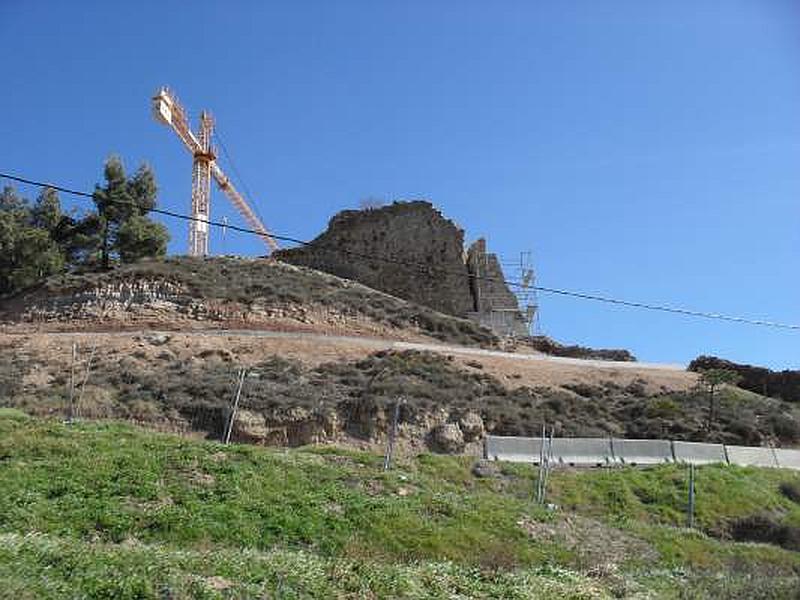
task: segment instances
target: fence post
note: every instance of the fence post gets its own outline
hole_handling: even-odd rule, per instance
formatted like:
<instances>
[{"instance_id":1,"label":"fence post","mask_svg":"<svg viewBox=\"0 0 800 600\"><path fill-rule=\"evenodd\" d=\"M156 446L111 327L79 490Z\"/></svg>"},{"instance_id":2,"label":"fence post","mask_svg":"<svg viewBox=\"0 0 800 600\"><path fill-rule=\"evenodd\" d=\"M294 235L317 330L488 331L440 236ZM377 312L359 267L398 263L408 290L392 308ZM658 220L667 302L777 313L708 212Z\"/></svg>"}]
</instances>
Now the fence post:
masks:
<instances>
[{"instance_id":1,"label":"fence post","mask_svg":"<svg viewBox=\"0 0 800 600\"><path fill-rule=\"evenodd\" d=\"M77 342L73 341L72 348L70 374L70 381L69 398L67 410L67 424L73 424L74 408L75 378L75 372L77 357Z\"/></svg>"},{"instance_id":2,"label":"fence post","mask_svg":"<svg viewBox=\"0 0 800 600\"><path fill-rule=\"evenodd\" d=\"M238 407L246 371L243 367L238 374L238 380L235 398L224 441L225 445L229 445L233 425Z\"/></svg>"},{"instance_id":3,"label":"fence post","mask_svg":"<svg viewBox=\"0 0 800 600\"><path fill-rule=\"evenodd\" d=\"M95 342L87 362L84 377L80 387L80 391L77 400L75 410L76 415L80 415L80 409L86 386L90 375L92 364L97 348L97 342Z\"/></svg>"},{"instance_id":4,"label":"fence post","mask_svg":"<svg viewBox=\"0 0 800 600\"><path fill-rule=\"evenodd\" d=\"M551 468L552 450L552 446L554 431L554 426L551 426L547 444L547 450L545 454L545 465L544 480L542 492L542 503L545 503L548 480Z\"/></svg>"},{"instance_id":5,"label":"fence post","mask_svg":"<svg viewBox=\"0 0 800 600\"><path fill-rule=\"evenodd\" d=\"M390 470L393 454L394 444L397 432L397 428L398 424L400 407L404 400L402 397L398 397L395 403L395 407L393 417L392 426L390 430L384 462L383 468L384 472Z\"/></svg>"},{"instance_id":6,"label":"fence post","mask_svg":"<svg viewBox=\"0 0 800 600\"><path fill-rule=\"evenodd\" d=\"M540 449L539 471L537 480L536 497L536 502L540 504L544 502L544 481L546 469L546 453L545 449L546 443L546 424L543 422Z\"/></svg>"},{"instance_id":7,"label":"fence post","mask_svg":"<svg viewBox=\"0 0 800 600\"><path fill-rule=\"evenodd\" d=\"M694 528L695 497L695 465L692 463L689 464L689 487L688 491L687 524L689 528Z\"/></svg>"}]
</instances>

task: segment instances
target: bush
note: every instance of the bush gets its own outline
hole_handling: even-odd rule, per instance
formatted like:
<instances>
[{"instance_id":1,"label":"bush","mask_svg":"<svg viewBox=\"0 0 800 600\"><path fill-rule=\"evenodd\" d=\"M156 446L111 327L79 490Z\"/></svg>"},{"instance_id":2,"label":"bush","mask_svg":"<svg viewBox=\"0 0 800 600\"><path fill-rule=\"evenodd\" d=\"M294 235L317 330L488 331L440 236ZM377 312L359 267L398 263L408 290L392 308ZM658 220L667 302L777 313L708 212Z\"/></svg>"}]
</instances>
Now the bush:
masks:
<instances>
[{"instance_id":1,"label":"bush","mask_svg":"<svg viewBox=\"0 0 800 600\"><path fill-rule=\"evenodd\" d=\"M730 533L732 538L737 541L768 543L780 546L789 550L800 551L800 527L776 522L771 516L761 515L754 515L735 520L730 525Z\"/></svg>"},{"instance_id":2,"label":"bush","mask_svg":"<svg viewBox=\"0 0 800 600\"><path fill-rule=\"evenodd\" d=\"M796 482L782 482L779 487L781 494L788 499L796 503L800 503L800 483Z\"/></svg>"},{"instance_id":3,"label":"bush","mask_svg":"<svg viewBox=\"0 0 800 600\"><path fill-rule=\"evenodd\" d=\"M793 417L784 413L776 413L769 416L768 423L776 437L785 442L793 443L800 440L800 423Z\"/></svg>"}]
</instances>

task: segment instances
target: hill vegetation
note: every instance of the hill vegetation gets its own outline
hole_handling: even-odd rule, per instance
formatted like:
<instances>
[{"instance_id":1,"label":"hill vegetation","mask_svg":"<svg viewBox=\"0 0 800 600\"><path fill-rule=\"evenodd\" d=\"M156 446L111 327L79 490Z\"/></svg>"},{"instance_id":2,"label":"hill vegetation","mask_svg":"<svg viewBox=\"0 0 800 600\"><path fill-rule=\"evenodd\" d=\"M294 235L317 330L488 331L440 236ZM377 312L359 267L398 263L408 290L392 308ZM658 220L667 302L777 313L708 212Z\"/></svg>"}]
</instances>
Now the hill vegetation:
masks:
<instances>
[{"instance_id":1,"label":"hill vegetation","mask_svg":"<svg viewBox=\"0 0 800 600\"><path fill-rule=\"evenodd\" d=\"M237 369L241 363L248 367L234 439L260 444L297 446L315 441L337 441L341 443L383 442L397 397L404 399L399 421L401 441L437 447L431 434L438 425L451 422L461 430L464 439L447 450L458 452L487 432L499 435L538 435L544 422L554 427L556 436L613 436L721 442L748 445L772 444L790 446L800 442L800 410L794 405L727 386L716 393L714 421L709 425L707 392L700 388L672 389L654 387L642 378L619 379L612 371L590 383L565 379L560 384L532 385L491 373L479 360L457 361L452 356L420 351L374 352L363 358L324 360L312 364L280 354L258 351L258 339L208 345L192 337L161 335L140 335L134 344L102 342L102 351L95 354L85 389L76 394L76 412L86 418L125 419L171 431L194 431L219 440L227 422ZM32 414L66 416L70 387L69 340L61 338L62 350L12 336L0 342L0 406L16 407Z\"/></svg>"},{"instance_id":2,"label":"hill vegetation","mask_svg":"<svg viewBox=\"0 0 800 600\"><path fill-rule=\"evenodd\" d=\"M401 460L391 472L382 472L380 456L328 447L312 447L285 452L244 445L228 446L151 433L116 424L61 424L5 410L0 413L0 581L4 593L17 598L240 598L266 595L289 598L438 597L570 598L651 597L785 598L797 592L800 555L779 546L793 547L800 507L786 490L800 487L800 473L716 466L697 469L697 530L683 529L686 473L675 465L646 470L555 471L550 479L549 510L531 501L535 471L523 465L485 464L480 472L472 468L475 459L421 455ZM754 519L765 519L785 533L764 543L736 542Z\"/></svg>"},{"instance_id":3,"label":"hill vegetation","mask_svg":"<svg viewBox=\"0 0 800 600\"><path fill-rule=\"evenodd\" d=\"M724 369L736 373L739 377L738 387L767 396L783 399L788 402L800 402L800 371L794 370L773 371L767 368L737 363L712 356L699 356L689 364L689 370L698 371L713 369Z\"/></svg>"},{"instance_id":4,"label":"hill vegetation","mask_svg":"<svg viewBox=\"0 0 800 600\"><path fill-rule=\"evenodd\" d=\"M279 328L288 321L310 325L349 325L350 334L358 331L360 325L372 325L386 331L416 333L443 341L467 345L496 346L500 340L491 332L471 321L443 314L429 308L411 303L356 283L309 269L263 259L173 257L119 265L109 271L81 270L51 277L39 284L0 303L0 315L8 323L45 321L75 328L82 321L91 321L100 329L129 328L133 325L175 328L192 321L207 326Z\"/></svg>"},{"instance_id":5,"label":"hill vegetation","mask_svg":"<svg viewBox=\"0 0 800 600\"><path fill-rule=\"evenodd\" d=\"M57 191L51 188L44 188L34 203L19 195L13 187L5 187L0 194L0 297L34 285L50 275L77 268L96 267L108 268L113 260L133 262L142 258L165 255L169 236L164 226L149 219L146 214L156 206L157 188L154 173L144 164L128 179L121 158L111 156L104 166L105 186L97 186L93 196L95 208L78 216L63 211Z\"/></svg>"}]
</instances>

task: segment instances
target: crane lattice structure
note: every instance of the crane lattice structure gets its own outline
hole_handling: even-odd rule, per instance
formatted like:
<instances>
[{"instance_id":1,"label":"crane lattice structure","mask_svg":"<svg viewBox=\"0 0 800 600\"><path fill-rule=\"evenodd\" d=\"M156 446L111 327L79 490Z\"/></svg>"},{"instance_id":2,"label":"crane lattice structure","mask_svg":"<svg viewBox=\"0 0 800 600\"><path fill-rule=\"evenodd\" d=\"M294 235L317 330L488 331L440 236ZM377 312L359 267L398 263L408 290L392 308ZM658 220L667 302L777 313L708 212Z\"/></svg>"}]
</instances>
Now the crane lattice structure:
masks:
<instances>
[{"instance_id":1,"label":"crane lattice structure","mask_svg":"<svg viewBox=\"0 0 800 600\"><path fill-rule=\"evenodd\" d=\"M153 113L156 119L166 125L170 126L193 156L192 183L192 219L189 232L189 256L204 256L208 254L211 178L215 180L219 188L223 191L247 222L258 234L270 251L276 250L278 246L245 199L236 189L217 163L215 150L212 144L212 138L214 123L212 116L206 111L201 112L199 127L196 133L192 131L187 114L173 93L168 88L162 88L153 98Z\"/></svg>"}]
</instances>

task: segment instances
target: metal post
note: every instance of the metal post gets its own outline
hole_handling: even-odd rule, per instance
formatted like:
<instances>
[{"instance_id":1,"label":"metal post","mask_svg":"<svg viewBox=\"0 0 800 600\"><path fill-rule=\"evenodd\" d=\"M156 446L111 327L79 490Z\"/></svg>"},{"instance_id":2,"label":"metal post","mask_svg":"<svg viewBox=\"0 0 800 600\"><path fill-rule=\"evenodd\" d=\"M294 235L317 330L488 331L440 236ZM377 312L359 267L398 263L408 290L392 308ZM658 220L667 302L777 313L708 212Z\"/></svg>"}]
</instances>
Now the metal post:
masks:
<instances>
[{"instance_id":1,"label":"metal post","mask_svg":"<svg viewBox=\"0 0 800 600\"><path fill-rule=\"evenodd\" d=\"M546 439L546 426L543 422L542 429L540 452L539 471L537 480L536 499L537 504L543 502L543 495L544 475L546 467L545 465L546 457L545 449Z\"/></svg>"},{"instance_id":2,"label":"metal post","mask_svg":"<svg viewBox=\"0 0 800 600\"><path fill-rule=\"evenodd\" d=\"M384 472L390 470L395 440L397 432L399 417L400 405L404 402L403 398L397 398L393 417L392 427L391 427L388 441L383 468Z\"/></svg>"},{"instance_id":3,"label":"metal post","mask_svg":"<svg viewBox=\"0 0 800 600\"><path fill-rule=\"evenodd\" d=\"M550 434L548 438L547 445L547 450L545 456L545 471L544 482L542 492L542 503L544 503L546 498L547 485L549 478L549 474L551 469L552 447L552 443L554 432L554 426L550 428Z\"/></svg>"},{"instance_id":4,"label":"metal post","mask_svg":"<svg viewBox=\"0 0 800 600\"><path fill-rule=\"evenodd\" d=\"M243 367L239 372L237 388L235 398L224 441L225 445L229 445L233 425L238 407L246 371Z\"/></svg>"},{"instance_id":5,"label":"metal post","mask_svg":"<svg viewBox=\"0 0 800 600\"><path fill-rule=\"evenodd\" d=\"M73 422L74 410L75 377L75 372L77 357L77 342L73 342L72 347L72 353L70 375L70 381L69 400L67 412L67 423L71 424Z\"/></svg>"},{"instance_id":6,"label":"metal post","mask_svg":"<svg viewBox=\"0 0 800 600\"><path fill-rule=\"evenodd\" d=\"M694 528L695 496L695 465L690 463L689 468L689 479L687 524L689 528Z\"/></svg>"},{"instance_id":7,"label":"metal post","mask_svg":"<svg viewBox=\"0 0 800 600\"><path fill-rule=\"evenodd\" d=\"M97 343L95 342L87 362L84 377L80 387L80 390L76 404L76 414L79 414L82 401L84 394L85 388L89 378L92 364L95 354L97 347Z\"/></svg>"}]
</instances>

